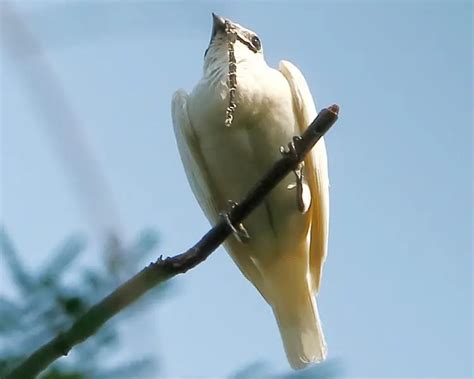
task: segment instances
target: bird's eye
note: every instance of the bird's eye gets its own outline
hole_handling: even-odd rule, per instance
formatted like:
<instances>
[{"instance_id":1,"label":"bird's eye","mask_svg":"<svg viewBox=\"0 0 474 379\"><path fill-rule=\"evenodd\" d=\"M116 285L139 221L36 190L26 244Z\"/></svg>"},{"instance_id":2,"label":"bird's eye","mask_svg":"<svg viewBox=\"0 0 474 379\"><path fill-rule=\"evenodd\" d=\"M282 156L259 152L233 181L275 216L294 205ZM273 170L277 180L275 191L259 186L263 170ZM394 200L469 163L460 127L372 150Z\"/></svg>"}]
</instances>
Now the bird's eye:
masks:
<instances>
[{"instance_id":1,"label":"bird's eye","mask_svg":"<svg viewBox=\"0 0 474 379\"><path fill-rule=\"evenodd\" d=\"M251 42L255 49L258 51L261 49L261 42L259 38L256 35L251 38Z\"/></svg>"}]
</instances>

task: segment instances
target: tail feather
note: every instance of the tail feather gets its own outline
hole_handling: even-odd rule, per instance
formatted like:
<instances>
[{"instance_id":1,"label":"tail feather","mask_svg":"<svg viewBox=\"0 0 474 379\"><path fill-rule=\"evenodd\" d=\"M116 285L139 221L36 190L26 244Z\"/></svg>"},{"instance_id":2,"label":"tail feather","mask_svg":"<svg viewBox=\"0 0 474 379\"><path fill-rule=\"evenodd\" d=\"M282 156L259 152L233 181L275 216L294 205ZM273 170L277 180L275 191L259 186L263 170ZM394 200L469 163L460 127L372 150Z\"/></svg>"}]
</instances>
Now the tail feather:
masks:
<instances>
[{"instance_id":1,"label":"tail feather","mask_svg":"<svg viewBox=\"0 0 474 379\"><path fill-rule=\"evenodd\" d=\"M327 348L319 317L316 301L309 290L304 293L306 294L279 297L278 301L273 303L272 308L277 321L287 357L290 364L293 369L301 369L314 362L320 362L326 359L327 352Z\"/></svg>"}]
</instances>

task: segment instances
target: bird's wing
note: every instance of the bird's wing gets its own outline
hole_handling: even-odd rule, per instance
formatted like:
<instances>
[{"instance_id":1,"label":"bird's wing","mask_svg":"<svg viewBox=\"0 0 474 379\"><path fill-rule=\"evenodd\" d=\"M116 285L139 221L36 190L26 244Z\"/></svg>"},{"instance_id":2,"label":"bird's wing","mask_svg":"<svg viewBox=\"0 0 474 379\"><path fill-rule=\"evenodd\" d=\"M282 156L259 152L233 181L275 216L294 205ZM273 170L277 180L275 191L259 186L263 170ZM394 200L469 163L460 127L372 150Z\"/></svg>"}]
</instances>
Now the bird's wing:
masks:
<instances>
[{"instance_id":1,"label":"bird's wing","mask_svg":"<svg viewBox=\"0 0 474 379\"><path fill-rule=\"evenodd\" d=\"M307 178L310 187L312 198L311 208L309 212L311 219L310 244L310 268L313 287L316 292L319 290L323 266L327 254L329 219L329 184L326 149L324 140L322 137L305 160L305 168L304 172ZM307 84L300 70L288 61L281 61L279 65L279 70L285 77L290 85L293 97L295 110L300 128L301 132L313 121L317 114L313 99Z\"/></svg>"},{"instance_id":2,"label":"bird's wing","mask_svg":"<svg viewBox=\"0 0 474 379\"><path fill-rule=\"evenodd\" d=\"M200 147L199 141L188 116L187 105L188 94L183 90L177 90L173 96L172 103L172 114L173 126L178 148L188 181L195 196L199 204L206 216L212 223L216 222L219 215L219 211L216 207L216 203L212 201L212 194L216 192L212 187L211 177L205 164L205 160Z\"/></svg>"},{"instance_id":3,"label":"bird's wing","mask_svg":"<svg viewBox=\"0 0 474 379\"><path fill-rule=\"evenodd\" d=\"M188 96L186 92L182 90L177 90L173 96L172 103L172 114L173 126L178 148L185 172L193 192L201 208L210 222L214 225L220 220L220 213L227 210L218 207L226 207L227 200L223 197L213 179L212 174L207 166L198 136L193 128L192 122L189 118L187 104ZM260 291L262 287L261 275L255 264L250 258L246 250L246 246L231 237L226 240L225 245L229 248L226 250L235 252L231 256L244 274Z\"/></svg>"}]
</instances>

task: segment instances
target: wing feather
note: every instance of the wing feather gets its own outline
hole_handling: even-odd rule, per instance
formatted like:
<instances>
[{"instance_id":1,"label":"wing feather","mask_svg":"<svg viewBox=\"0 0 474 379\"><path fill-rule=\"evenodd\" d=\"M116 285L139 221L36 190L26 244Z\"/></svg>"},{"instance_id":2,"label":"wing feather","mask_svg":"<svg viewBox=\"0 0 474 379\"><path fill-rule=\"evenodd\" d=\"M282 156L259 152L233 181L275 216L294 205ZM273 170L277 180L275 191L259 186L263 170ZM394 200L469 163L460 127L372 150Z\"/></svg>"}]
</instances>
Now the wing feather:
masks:
<instances>
[{"instance_id":1,"label":"wing feather","mask_svg":"<svg viewBox=\"0 0 474 379\"><path fill-rule=\"evenodd\" d=\"M173 96L172 103L172 114L173 126L178 148L185 172L193 192L199 204L209 221L214 225L219 221L220 213L226 209L219 209L217 204L226 204L228 199L225 199L220 192L206 163L204 152L202 151L198 135L194 129L191 121L188 115L187 103L188 99L188 94L182 90L177 90ZM247 250L247 246L240 243L234 238L228 238L225 243L226 249L229 251L232 258L240 268L244 275L261 291L262 287L261 275L258 268L251 259Z\"/></svg>"},{"instance_id":2,"label":"wing feather","mask_svg":"<svg viewBox=\"0 0 474 379\"><path fill-rule=\"evenodd\" d=\"M208 219L214 224L217 220L219 212L212 200L212 194L216 192L212 187L212 178L205 164L205 160L200 147L199 140L192 126L188 116L187 105L188 94L183 90L177 90L173 96L172 103L172 114L173 126L178 148L188 181L195 196L200 206Z\"/></svg>"},{"instance_id":3,"label":"wing feather","mask_svg":"<svg viewBox=\"0 0 474 379\"><path fill-rule=\"evenodd\" d=\"M322 137L305 160L305 173L307 177L312 196L312 202L310 211L311 219L310 244L310 267L313 288L317 293L319 290L323 267L324 262L327 254L329 219L329 185L326 148L324 140ZM310 91L306 82L300 70L288 61L281 61L279 65L279 69L288 81L290 85L293 96L295 108L301 132L313 121L317 114L316 108Z\"/></svg>"}]
</instances>

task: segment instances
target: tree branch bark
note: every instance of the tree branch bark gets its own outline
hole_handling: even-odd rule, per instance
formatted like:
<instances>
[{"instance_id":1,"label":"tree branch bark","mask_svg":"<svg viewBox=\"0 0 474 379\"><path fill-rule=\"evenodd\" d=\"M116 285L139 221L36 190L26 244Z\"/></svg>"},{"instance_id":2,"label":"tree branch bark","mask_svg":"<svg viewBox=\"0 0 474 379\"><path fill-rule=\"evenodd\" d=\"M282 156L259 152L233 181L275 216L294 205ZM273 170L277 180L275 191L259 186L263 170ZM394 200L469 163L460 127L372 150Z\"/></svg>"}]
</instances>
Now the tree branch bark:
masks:
<instances>
[{"instance_id":1,"label":"tree branch bark","mask_svg":"<svg viewBox=\"0 0 474 379\"><path fill-rule=\"evenodd\" d=\"M148 290L178 274L184 273L205 260L233 231L227 221L222 220L202 237L198 242L184 253L164 259L160 258L149 265L83 314L67 331L61 333L35 351L24 361L7 375L6 379L27 379L35 377L57 359L68 354L72 348L94 334L104 323L145 294ZM337 120L339 108L336 104L322 110L299 139L295 143L295 149L284 155L273 166L263 178L250 190L241 203L231 209L228 214L228 218L233 225L238 225L256 208L277 184L293 170L294 170L316 143L330 128Z\"/></svg>"}]
</instances>

